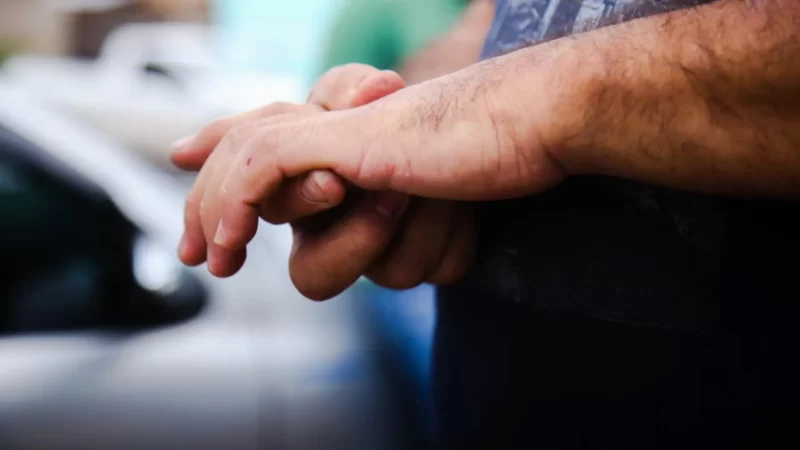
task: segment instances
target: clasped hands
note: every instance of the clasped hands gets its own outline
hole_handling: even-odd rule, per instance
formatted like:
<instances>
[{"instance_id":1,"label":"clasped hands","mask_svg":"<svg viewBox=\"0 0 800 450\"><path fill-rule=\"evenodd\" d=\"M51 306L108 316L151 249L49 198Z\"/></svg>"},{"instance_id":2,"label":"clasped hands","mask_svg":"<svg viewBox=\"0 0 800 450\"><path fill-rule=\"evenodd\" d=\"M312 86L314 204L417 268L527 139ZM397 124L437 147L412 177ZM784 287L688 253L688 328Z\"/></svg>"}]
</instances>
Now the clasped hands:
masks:
<instances>
[{"instance_id":1,"label":"clasped hands","mask_svg":"<svg viewBox=\"0 0 800 450\"><path fill-rule=\"evenodd\" d=\"M491 116L491 101L480 94L483 87L468 81L475 77L451 76L407 88L397 73L354 64L331 69L315 84L305 105L278 103L239 115L217 120L192 137L176 144L171 160L182 169L200 172L185 205L185 229L178 252L182 263L193 266L207 262L210 273L223 278L235 274L246 261L246 247L256 233L259 219L274 224L291 223L294 241L289 263L290 277L299 291L310 299L325 300L340 293L364 275L384 288L405 289L424 283L443 285L459 280L471 266L475 257L477 231L470 201L512 197L545 189L565 177L560 167L535 146L523 155L511 137L519 134Z\"/></svg>"}]
</instances>

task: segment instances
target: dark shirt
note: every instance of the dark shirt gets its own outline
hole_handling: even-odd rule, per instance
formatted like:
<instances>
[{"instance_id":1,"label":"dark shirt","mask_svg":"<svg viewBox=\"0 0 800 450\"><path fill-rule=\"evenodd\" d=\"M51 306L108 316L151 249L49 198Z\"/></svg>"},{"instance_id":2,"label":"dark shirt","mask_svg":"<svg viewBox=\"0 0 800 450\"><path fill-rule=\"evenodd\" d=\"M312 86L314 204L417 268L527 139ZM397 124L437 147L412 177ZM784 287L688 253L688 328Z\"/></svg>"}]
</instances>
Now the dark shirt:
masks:
<instances>
[{"instance_id":1,"label":"dark shirt","mask_svg":"<svg viewBox=\"0 0 800 450\"><path fill-rule=\"evenodd\" d=\"M460 284L440 291L434 382L443 441L449 448L507 448L498 442L513 440L516 448L716 448L747 442L759 447L787 435L787 422L798 414L797 370L793 361L800 334L794 320L800 310L796 275L800 269L800 216L797 203L760 200L744 200L696 194L608 177L572 177L549 192L517 200L485 203L479 206L479 263ZM485 46L484 57L496 56L524 46L603 25L709 1L563 0L497 0L496 17Z\"/></svg>"}]
</instances>

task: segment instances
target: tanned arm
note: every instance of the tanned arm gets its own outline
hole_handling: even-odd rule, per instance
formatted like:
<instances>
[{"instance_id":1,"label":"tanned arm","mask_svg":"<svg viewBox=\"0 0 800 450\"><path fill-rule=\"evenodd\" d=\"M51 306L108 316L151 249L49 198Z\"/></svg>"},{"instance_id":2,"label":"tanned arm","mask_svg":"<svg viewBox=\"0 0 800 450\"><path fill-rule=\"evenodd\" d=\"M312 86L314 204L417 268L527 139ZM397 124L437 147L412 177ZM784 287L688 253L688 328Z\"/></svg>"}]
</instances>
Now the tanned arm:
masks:
<instances>
[{"instance_id":1,"label":"tanned arm","mask_svg":"<svg viewBox=\"0 0 800 450\"><path fill-rule=\"evenodd\" d=\"M519 51L493 63L516 66L499 86L509 107L497 106L498 119L513 122L519 148L533 141L543 142L554 159L570 174L601 174L685 189L728 195L763 197L800 197L800 0L721 0L707 5L623 23ZM552 127L530 122L544 114L556 118ZM518 115L526 106L529 110L545 104L551 110L531 115ZM553 86L545 92L531 90L529 86Z\"/></svg>"}]
</instances>

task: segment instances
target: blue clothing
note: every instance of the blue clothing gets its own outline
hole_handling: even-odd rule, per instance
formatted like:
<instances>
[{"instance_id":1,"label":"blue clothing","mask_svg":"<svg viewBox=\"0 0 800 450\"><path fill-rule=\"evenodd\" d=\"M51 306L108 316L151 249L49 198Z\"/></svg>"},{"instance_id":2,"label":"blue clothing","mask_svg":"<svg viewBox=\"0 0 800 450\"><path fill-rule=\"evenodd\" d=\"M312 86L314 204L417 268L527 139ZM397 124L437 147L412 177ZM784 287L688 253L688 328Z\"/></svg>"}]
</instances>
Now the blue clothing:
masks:
<instances>
[{"instance_id":1,"label":"blue clothing","mask_svg":"<svg viewBox=\"0 0 800 450\"><path fill-rule=\"evenodd\" d=\"M800 447L791 430L791 419L800 416L799 370L792 360L800 339L800 331L793 321L800 311L795 275L800 272L800 215L795 202L741 200L684 192L610 177L573 177L549 192L518 200L485 203L478 206L479 236L478 264L462 282L439 291L439 316L434 355L434 388L444 448L723 448L734 445L768 448ZM690 0L496 0L496 19L489 33L483 54L488 59L524 46L617 22L710 1Z\"/></svg>"}]
</instances>

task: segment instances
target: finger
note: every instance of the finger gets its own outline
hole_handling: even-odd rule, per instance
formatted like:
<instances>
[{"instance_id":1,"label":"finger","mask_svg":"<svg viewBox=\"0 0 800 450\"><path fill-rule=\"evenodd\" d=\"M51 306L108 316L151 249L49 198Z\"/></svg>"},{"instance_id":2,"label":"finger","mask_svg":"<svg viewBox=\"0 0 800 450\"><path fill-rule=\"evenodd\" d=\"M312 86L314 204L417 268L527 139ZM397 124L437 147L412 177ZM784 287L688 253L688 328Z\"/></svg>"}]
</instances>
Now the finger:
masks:
<instances>
[{"instance_id":1,"label":"finger","mask_svg":"<svg viewBox=\"0 0 800 450\"><path fill-rule=\"evenodd\" d=\"M218 246L211 242L208 247L208 269L210 273L219 278L227 278L237 273L243 266L246 259L246 249L231 252Z\"/></svg>"},{"instance_id":2,"label":"finger","mask_svg":"<svg viewBox=\"0 0 800 450\"><path fill-rule=\"evenodd\" d=\"M219 277L230 276L241 267L242 258L241 252L255 235L257 230L258 210L255 205L245 204L230 205L240 207L223 222L222 216L224 195L222 184L231 168L231 164L238 152L252 137L259 126L259 122L251 122L235 128L229 132L219 145L214 154L213 169L209 177L201 205L200 214L205 238L208 243L208 271ZM225 232L232 229L240 239L235 246L221 245L218 242L226 242Z\"/></svg>"},{"instance_id":3,"label":"finger","mask_svg":"<svg viewBox=\"0 0 800 450\"><path fill-rule=\"evenodd\" d=\"M224 197L221 203L227 206L223 213L224 223L241 220L233 216L244 210L249 206L257 206L267 199L273 197L281 186L285 178L297 177L315 169L326 169L333 166L334 153L347 154L352 160L350 166L357 164L358 154L334 152L330 144L344 140L346 134L363 133L354 122L350 132L338 126L335 131L306 120L291 120L284 125L265 126L236 157L220 191ZM244 238L234 230L226 230L226 238L217 243L227 248L237 248ZM289 159L292 173L287 173L284 169L287 165L280 161ZM329 139L335 133L339 138ZM371 186L372 190L386 190L376 188ZM330 113L331 116L343 113ZM299 155L291 156L296 151Z\"/></svg>"},{"instance_id":4,"label":"finger","mask_svg":"<svg viewBox=\"0 0 800 450\"><path fill-rule=\"evenodd\" d=\"M284 114L313 112L322 110L318 106L310 105L299 105L282 102L278 102L244 113L215 120L200 131L197 135L181 139L174 144L170 156L174 165L184 170L191 171L199 170L224 137L234 128L245 123L265 118Z\"/></svg>"},{"instance_id":5,"label":"finger","mask_svg":"<svg viewBox=\"0 0 800 450\"><path fill-rule=\"evenodd\" d=\"M290 262L290 274L293 282L299 291L308 298L316 300L323 300L336 296L356 281L380 256L391 241L393 233L408 205L408 197L397 193L385 192L376 193L366 192L351 213L319 233L298 226L295 231L295 243Z\"/></svg>"},{"instance_id":6,"label":"finger","mask_svg":"<svg viewBox=\"0 0 800 450\"><path fill-rule=\"evenodd\" d=\"M239 249L244 247L250 240L255 233L255 228L262 201L273 196L279 189L285 178L277 163L260 165L260 176L254 177L252 171L246 188L247 196L239 193L243 191L238 182L230 182L231 178L237 179L241 177L242 167L237 158L217 192L213 193L215 205L219 205L216 210L217 228L213 239L216 244L228 249ZM248 156L245 165L249 166L255 156ZM249 153L244 150L243 154ZM269 153L265 152L268 158Z\"/></svg>"},{"instance_id":7,"label":"finger","mask_svg":"<svg viewBox=\"0 0 800 450\"><path fill-rule=\"evenodd\" d=\"M220 208L217 191L220 179L223 179L229 164L226 160L231 158L229 150L223 149L220 153L216 154L213 163L211 174L206 185L205 193L200 206L200 218L203 230L203 235L206 242L207 262L207 269L213 275L222 278L232 276L242 267L246 258L246 248L227 249L217 245L214 241L217 233L223 227L219 227ZM239 215L246 218L250 217L254 223L258 219L251 211L249 216L245 213ZM252 225L254 236L257 223ZM232 226L242 226L236 224ZM248 239L252 239L252 234Z\"/></svg>"},{"instance_id":8,"label":"finger","mask_svg":"<svg viewBox=\"0 0 800 450\"><path fill-rule=\"evenodd\" d=\"M368 76L380 70L368 65L354 63L335 67L323 74L310 90L306 103L318 105L328 110L342 109L341 104L348 104L352 94L361 82Z\"/></svg>"},{"instance_id":9,"label":"finger","mask_svg":"<svg viewBox=\"0 0 800 450\"><path fill-rule=\"evenodd\" d=\"M395 237L391 245L376 263L366 272L366 276L378 285L392 289L403 290L415 287L426 281L438 268L453 229L456 203L443 201L420 200L415 203L413 213L408 213L408 220L403 225L401 234Z\"/></svg>"},{"instance_id":10,"label":"finger","mask_svg":"<svg viewBox=\"0 0 800 450\"><path fill-rule=\"evenodd\" d=\"M346 64L332 69L322 76L312 89L306 103L318 105L328 110L340 110L360 106L372 100L380 98L404 87L403 79L397 73L390 71L381 71L371 66L360 64Z\"/></svg>"},{"instance_id":11,"label":"finger","mask_svg":"<svg viewBox=\"0 0 800 450\"><path fill-rule=\"evenodd\" d=\"M186 198L184 210L184 231L179 248L179 259L185 264L189 266L196 266L201 264L206 261L207 251L207 243L204 235L200 212L201 204L208 180L213 167L207 167L202 170L195 181Z\"/></svg>"},{"instance_id":12,"label":"finger","mask_svg":"<svg viewBox=\"0 0 800 450\"><path fill-rule=\"evenodd\" d=\"M263 220L275 224L291 222L332 208L340 204L344 197L347 188L340 178L329 171L312 171L309 175L296 178L278 192L271 201L262 203L260 215ZM323 76L308 100L323 103L330 109L345 109L363 105L383 97L403 88L404 82L397 73L389 71L379 71L371 67L354 64L350 75L340 71L332 70L336 76ZM350 81L353 86L342 86Z\"/></svg>"},{"instance_id":13,"label":"finger","mask_svg":"<svg viewBox=\"0 0 800 450\"><path fill-rule=\"evenodd\" d=\"M461 204L459 214L456 215L454 231L449 241L443 257L433 275L428 278L427 283L439 286L446 286L454 283L461 279L473 265L476 259L477 245L475 223L472 209Z\"/></svg>"},{"instance_id":14,"label":"finger","mask_svg":"<svg viewBox=\"0 0 800 450\"><path fill-rule=\"evenodd\" d=\"M223 249L234 251L242 249L254 238L258 227L258 206L244 203L238 203L231 205L220 205L216 211L225 210L225 215L215 211L213 217L218 220L213 230L213 235L212 239L213 243Z\"/></svg>"},{"instance_id":15,"label":"finger","mask_svg":"<svg viewBox=\"0 0 800 450\"><path fill-rule=\"evenodd\" d=\"M405 82L400 75L393 71L386 70L367 76L357 88L349 100L350 107L356 107L365 105L405 88Z\"/></svg>"},{"instance_id":16,"label":"finger","mask_svg":"<svg viewBox=\"0 0 800 450\"><path fill-rule=\"evenodd\" d=\"M340 205L345 198L346 188L341 179L329 171L316 170L305 176L301 176L293 179L286 185L282 186L276 195L268 201L261 204L260 211L260 218L272 224L282 224L295 221L299 219L317 214Z\"/></svg>"}]
</instances>

